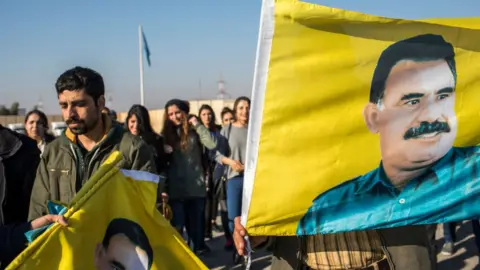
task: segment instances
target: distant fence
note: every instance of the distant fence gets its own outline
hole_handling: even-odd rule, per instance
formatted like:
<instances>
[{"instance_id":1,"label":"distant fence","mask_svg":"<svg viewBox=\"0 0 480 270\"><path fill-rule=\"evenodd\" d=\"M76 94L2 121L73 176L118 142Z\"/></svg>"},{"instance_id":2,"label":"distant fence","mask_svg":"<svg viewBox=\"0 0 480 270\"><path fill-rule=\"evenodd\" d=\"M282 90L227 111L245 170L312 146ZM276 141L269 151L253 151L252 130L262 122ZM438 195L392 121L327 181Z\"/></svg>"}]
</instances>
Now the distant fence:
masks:
<instances>
[{"instance_id":1,"label":"distant fence","mask_svg":"<svg viewBox=\"0 0 480 270\"><path fill-rule=\"evenodd\" d=\"M4 125L2 126L6 126L9 124L24 123L25 117L26 116L0 116L0 124ZM50 124L53 122L58 122L63 121L63 119L61 115L48 115L47 117Z\"/></svg>"},{"instance_id":2,"label":"distant fence","mask_svg":"<svg viewBox=\"0 0 480 270\"><path fill-rule=\"evenodd\" d=\"M210 105L213 109L217 117L217 121L220 121L220 113L224 107L228 107L233 108L233 100L195 100L190 102L190 113L194 114L198 114L199 108L204 104ZM155 110L150 110L149 113L151 120L152 127L156 132L160 132L162 128L163 124L164 109L159 109ZM24 123L24 116L0 116L0 124L6 126L9 124ZM47 115L49 123L63 121L62 115ZM117 113L118 120L121 122L124 122L128 112ZM220 124L220 122L217 123Z\"/></svg>"}]
</instances>

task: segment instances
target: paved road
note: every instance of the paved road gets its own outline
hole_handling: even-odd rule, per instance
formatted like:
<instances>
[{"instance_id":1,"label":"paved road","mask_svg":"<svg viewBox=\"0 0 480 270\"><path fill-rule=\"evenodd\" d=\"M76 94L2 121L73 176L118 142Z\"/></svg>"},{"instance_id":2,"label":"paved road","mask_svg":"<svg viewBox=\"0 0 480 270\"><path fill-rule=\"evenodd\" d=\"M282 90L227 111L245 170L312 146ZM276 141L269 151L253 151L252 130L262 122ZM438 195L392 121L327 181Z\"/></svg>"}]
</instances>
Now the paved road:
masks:
<instances>
[{"instance_id":1,"label":"paved road","mask_svg":"<svg viewBox=\"0 0 480 270\"><path fill-rule=\"evenodd\" d=\"M437 255L438 263L437 270L480 270L478 252L474 241L470 222L465 222L457 227L457 238L456 251L453 256L445 256L441 254ZM211 253L201 257L201 258L210 269L220 270L221 269L241 269L241 266L233 267L232 262L232 253L224 251L223 246L225 241L222 233L216 233L214 238L206 243L213 249ZM270 267L271 257L269 253L264 252L262 253L255 254L252 265L252 270L271 269ZM442 226L438 226L437 233L437 246L441 249L443 242L443 235Z\"/></svg>"},{"instance_id":2,"label":"paved road","mask_svg":"<svg viewBox=\"0 0 480 270\"><path fill-rule=\"evenodd\" d=\"M219 236L207 242L212 251L211 253L200 257L209 268L210 269L218 270L229 269L243 269L239 264L235 268L232 263L233 259L233 253L224 250L225 239L222 234L217 235ZM269 253L265 252L260 252L254 254L252 262L252 270L261 269L270 269L271 257Z\"/></svg>"}]
</instances>

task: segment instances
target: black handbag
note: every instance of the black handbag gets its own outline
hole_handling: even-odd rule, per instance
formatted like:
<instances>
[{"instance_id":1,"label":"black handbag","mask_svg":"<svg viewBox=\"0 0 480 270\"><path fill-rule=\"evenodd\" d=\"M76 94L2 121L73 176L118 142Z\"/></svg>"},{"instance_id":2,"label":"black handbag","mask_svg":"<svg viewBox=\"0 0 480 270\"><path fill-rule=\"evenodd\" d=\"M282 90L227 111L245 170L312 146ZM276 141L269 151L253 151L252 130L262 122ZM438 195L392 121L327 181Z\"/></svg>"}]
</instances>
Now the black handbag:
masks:
<instances>
[{"instance_id":1,"label":"black handbag","mask_svg":"<svg viewBox=\"0 0 480 270\"><path fill-rule=\"evenodd\" d=\"M217 179L216 180L214 183L214 196L219 200L226 200L226 175L225 172L222 176ZM223 171L227 171L226 170L225 168L222 168L217 165L216 169L219 168L219 169L223 169Z\"/></svg>"},{"instance_id":2,"label":"black handbag","mask_svg":"<svg viewBox=\"0 0 480 270\"><path fill-rule=\"evenodd\" d=\"M228 179L228 165L217 164L215 168L214 176L215 174L215 176L219 174L221 172L215 173L218 170L222 170L221 174L219 177L217 176L214 182L214 196L219 200L226 200L226 182ZM230 123L228 127L227 135L226 139L227 141L227 145L228 145L232 124Z\"/></svg>"}]
</instances>

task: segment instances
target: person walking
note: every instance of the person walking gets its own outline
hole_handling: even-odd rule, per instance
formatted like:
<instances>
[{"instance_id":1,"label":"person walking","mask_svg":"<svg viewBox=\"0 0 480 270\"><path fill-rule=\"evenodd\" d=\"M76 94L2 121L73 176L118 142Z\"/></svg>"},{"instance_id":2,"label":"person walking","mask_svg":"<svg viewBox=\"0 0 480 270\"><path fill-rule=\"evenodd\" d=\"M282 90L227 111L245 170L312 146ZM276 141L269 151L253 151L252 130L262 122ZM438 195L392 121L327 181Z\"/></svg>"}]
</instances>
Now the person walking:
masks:
<instances>
[{"instance_id":1,"label":"person walking","mask_svg":"<svg viewBox=\"0 0 480 270\"><path fill-rule=\"evenodd\" d=\"M177 99L172 99L166 103L163 129L162 134L165 140L165 150L170 156L167 171L167 183L166 190L169 197L169 202L173 213L172 224L181 234L185 226L190 241L192 250L198 255L205 253L210 251L204 240L205 201L206 197L206 188L204 174L205 169L202 151L203 147L212 150L216 148L216 138L209 131L206 127L199 122L196 116L189 116L190 108L189 103L185 101Z\"/></svg>"},{"instance_id":2,"label":"person walking","mask_svg":"<svg viewBox=\"0 0 480 270\"><path fill-rule=\"evenodd\" d=\"M213 230L218 228L216 221L218 210L218 201L215 195L214 188L214 171L216 164L215 158L216 150L210 150L203 146L203 158L206 164L204 164L205 169L206 191L205 222L205 238L209 239L213 238L212 234ZM218 137L220 133L221 128L222 127L216 124L216 116L212 108L208 104L203 104L200 108L198 114L202 123L210 132L213 136Z\"/></svg>"},{"instance_id":3,"label":"person walking","mask_svg":"<svg viewBox=\"0 0 480 270\"><path fill-rule=\"evenodd\" d=\"M224 126L221 132L222 138L219 142L216 158L217 162L224 164L226 167L226 193L229 231L233 234L234 226L234 218L241 214L244 168L246 153L246 145L249 119L250 101L247 97L238 97L234 103L234 119L233 123ZM239 257L235 251L233 259L235 263L239 261Z\"/></svg>"}]
</instances>

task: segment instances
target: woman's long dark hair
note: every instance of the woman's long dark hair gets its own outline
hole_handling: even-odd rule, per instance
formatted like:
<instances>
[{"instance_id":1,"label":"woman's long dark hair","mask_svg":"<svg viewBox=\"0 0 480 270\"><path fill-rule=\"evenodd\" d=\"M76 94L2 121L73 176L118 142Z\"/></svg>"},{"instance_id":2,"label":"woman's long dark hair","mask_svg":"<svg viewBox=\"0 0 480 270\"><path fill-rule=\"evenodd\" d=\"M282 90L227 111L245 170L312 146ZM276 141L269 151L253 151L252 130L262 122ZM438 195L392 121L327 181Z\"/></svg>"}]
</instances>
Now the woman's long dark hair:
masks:
<instances>
[{"instance_id":1,"label":"woman's long dark hair","mask_svg":"<svg viewBox=\"0 0 480 270\"><path fill-rule=\"evenodd\" d=\"M164 117L163 121L164 121L162 130L162 134L167 144L174 148L180 148L180 150L185 151L188 147L190 130L190 126L188 122L188 115L185 111L181 111L184 115L184 120L180 127L180 134L177 133L177 128L169 118L168 113L168 108L172 106L178 106L174 104L165 108L164 113Z\"/></svg>"},{"instance_id":2,"label":"woman's long dark hair","mask_svg":"<svg viewBox=\"0 0 480 270\"><path fill-rule=\"evenodd\" d=\"M212 118L210 123L208 127L207 127L211 132L215 132L217 129L216 121L216 117L215 113L210 105L204 104L200 107L198 114L198 118L199 116L201 120L201 112L204 110L209 110L212 116Z\"/></svg>"},{"instance_id":3,"label":"woman's long dark hair","mask_svg":"<svg viewBox=\"0 0 480 270\"><path fill-rule=\"evenodd\" d=\"M130 118L134 115L136 116L137 120L137 128L139 135L143 135L147 133L154 133L153 129L151 125L150 118L148 111L144 106L137 104L136 104L132 106L128 112L127 117L125 123L125 127L128 131L128 122Z\"/></svg>"}]
</instances>

